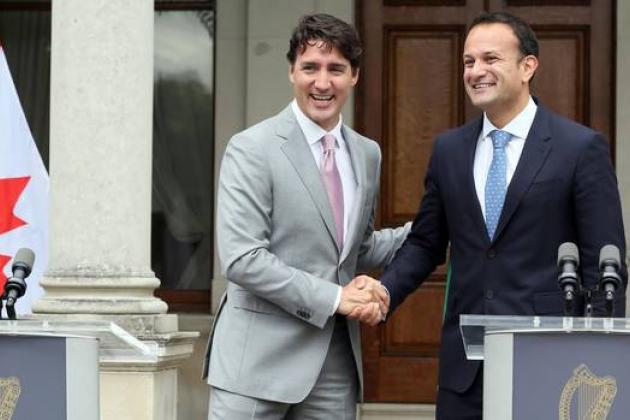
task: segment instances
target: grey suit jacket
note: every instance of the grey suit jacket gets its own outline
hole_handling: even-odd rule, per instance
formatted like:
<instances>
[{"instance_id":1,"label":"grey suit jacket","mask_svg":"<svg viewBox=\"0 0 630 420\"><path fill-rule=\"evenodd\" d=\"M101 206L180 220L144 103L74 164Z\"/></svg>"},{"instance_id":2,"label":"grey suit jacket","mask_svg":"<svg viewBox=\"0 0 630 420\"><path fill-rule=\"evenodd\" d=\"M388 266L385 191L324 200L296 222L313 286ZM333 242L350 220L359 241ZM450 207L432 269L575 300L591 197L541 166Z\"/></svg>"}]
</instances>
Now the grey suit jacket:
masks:
<instances>
[{"instance_id":1,"label":"grey suit jacket","mask_svg":"<svg viewBox=\"0 0 630 420\"><path fill-rule=\"evenodd\" d=\"M333 214L312 153L289 105L279 114L235 135L228 144L220 171L216 224L218 249L222 270L228 281L209 343L204 374L209 376L210 385L233 392L267 400L294 403L303 400L313 387L322 367L333 330L333 310L338 288L350 282L358 269L362 271L381 266L389 262L407 234L409 227L374 231L373 224L380 172L380 151L377 144L344 126L342 132L348 148L357 183L356 200L352 208L346 241L341 253L336 244ZM360 331L357 321L349 321L348 326L359 377L362 380Z\"/></svg>"}]
</instances>

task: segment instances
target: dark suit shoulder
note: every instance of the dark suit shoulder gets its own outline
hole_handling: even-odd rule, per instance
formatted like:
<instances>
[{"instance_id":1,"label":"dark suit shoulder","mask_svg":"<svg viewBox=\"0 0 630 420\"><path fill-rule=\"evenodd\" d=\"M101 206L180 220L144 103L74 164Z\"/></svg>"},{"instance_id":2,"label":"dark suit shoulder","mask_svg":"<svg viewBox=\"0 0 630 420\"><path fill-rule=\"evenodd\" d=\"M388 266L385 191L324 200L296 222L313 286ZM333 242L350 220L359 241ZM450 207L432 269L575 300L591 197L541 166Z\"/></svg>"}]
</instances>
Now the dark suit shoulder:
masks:
<instances>
[{"instance_id":1,"label":"dark suit shoulder","mask_svg":"<svg viewBox=\"0 0 630 420\"><path fill-rule=\"evenodd\" d=\"M609 155L609 149L605 138L602 133L597 131L550 111L539 104L536 116L528 137L545 139L549 139L552 143L555 151L561 151L565 163L573 159L577 162L582 161L589 151L597 150L604 155Z\"/></svg>"},{"instance_id":2,"label":"dark suit shoulder","mask_svg":"<svg viewBox=\"0 0 630 420\"><path fill-rule=\"evenodd\" d=\"M539 105L538 113L540 113L542 119L547 121L548 126L551 132L552 137L563 137L581 139L587 139L595 137L603 137L602 133L581 124L561 115L555 113Z\"/></svg>"},{"instance_id":3,"label":"dark suit shoulder","mask_svg":"<svg viewBox=\"0 0 630 420\"><path fill-rule=\"evenodd\" d=\"M437 135L434 145L434 152L438 151L438 149L444 148L449 149L453 147L460 149L464 146L464 142L468 141L472 141L476 143L482 126L482 118L476 118L465 124L445 131Z\"/></svg>"},{"instance_id":4,"label":"dark suit shoulder","mask_svg":"<svg viewBox=\"0 0 630 420\"><path fill-rule=\"evenodd\" d=\"M438 137L456 138L464 135L473 133L476 135L480 132L482 125L482 117L478 117L464 124L454 128L449 129L441 133Z\"/></svg>"}]
</instances>

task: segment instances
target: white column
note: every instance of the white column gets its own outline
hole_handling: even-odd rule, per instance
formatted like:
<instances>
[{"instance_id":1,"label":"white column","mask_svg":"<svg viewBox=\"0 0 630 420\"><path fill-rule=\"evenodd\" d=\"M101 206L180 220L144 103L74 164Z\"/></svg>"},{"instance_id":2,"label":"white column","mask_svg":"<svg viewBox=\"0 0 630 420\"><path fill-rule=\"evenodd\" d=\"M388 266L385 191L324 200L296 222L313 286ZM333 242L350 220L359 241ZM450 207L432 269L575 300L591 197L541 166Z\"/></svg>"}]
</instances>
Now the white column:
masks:
<instances>
[{"instance_id":1,"label":"white column","mask_svg":"<svg viewBox=\"0 0 630 420\"><path fill-rule=\"evenodd\" d=\"M33 305L34 317L79 320L93 319L114 321L154 349L156 357L145 359L122 353L100 365L100 387L101 419L106 420L166 420L176 418L178 365L191 354L196 333L178 332L177 315L166 314L167 304L152 295L159 282L150 267L153 76L153 46L154 0L53 0L52 5L50 171L50 259L48 271L42 283L46 294Z\"/></svg>"},{"instance_id":2,"label":"white column","mask_svg":"<svg viewBox=\"0 0 630 420\"><path fill-rule=\"evenodd\" d=\"M33 306L36 313L62 313L157 314L167 312L166 304L153 296L153 290L160 285L150 267L150 233L152 142L153 44L153 0L55 0L52 5L50 172L51 183L50 202L50 261L47 275L41 283L47 294Z\"/></svg>"}]
</instances>

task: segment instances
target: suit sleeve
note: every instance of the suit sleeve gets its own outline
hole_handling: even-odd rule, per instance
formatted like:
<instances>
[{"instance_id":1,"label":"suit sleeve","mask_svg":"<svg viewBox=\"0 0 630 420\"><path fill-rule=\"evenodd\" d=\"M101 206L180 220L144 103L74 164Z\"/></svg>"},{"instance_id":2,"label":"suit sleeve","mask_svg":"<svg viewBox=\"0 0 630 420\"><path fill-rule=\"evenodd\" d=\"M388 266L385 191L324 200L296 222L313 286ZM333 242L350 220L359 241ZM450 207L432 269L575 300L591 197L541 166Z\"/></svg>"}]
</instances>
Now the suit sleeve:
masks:
<instances>
[{"instance_id":1,"label":"suit sleeve","mask_svg":"<svg viewBox=\"0 0 630 420\"><path fill-rule=\"evenodd\" d=\"M368 222L359 250L357 264L357 272L364 272L383 267L392 261L396 252L401 246L410 231L411 223L409 222L402 226L395 228L387 228L379 230L374 230L374 223L379 193L380 167L381 159L380 150L377 145L375 148L374 157L376 169L376 176L375 191Z\"/></svg>"},{"instance_id":2,"label":"suit sleeve","mask_svg":"<svg viewBox=\"0 0 630 420\"><path fill-rule=\"evenodd\" d=\"M610 159L609 149L605 140L600 134L594 134L588 141L578 160L575 173L573 195L578 242L581 254L582 283L591 289L599 283L599 252L604 245L612 244L619 248L622 259L621 273L623 281L623 291L618 292L619 298L623 297L627 282L627 268L625 264L626 247L620 200L617 182ZM595 312L603 311L604 303L602 294L595 294L594 299ZM624 305L625 299L617 299L616 316L624 316Z\"/></svg>"},{"instance_id":3,"label":"suit sleeve","mask_svg":"<svg viewBox=\"0 0 630 420\"><path fill-rule=\"evenodd\" d=\"M318 327L322 328L332 313L339 286L316 277L306 272L290 266L281 261L269 248L272 231L271 215L273 211L273 182L266 155L259 143L241 134L232 138L225 152L220 172L217 203L217 241L222 270L228 281L233 282L259 297L278 306L288 313Z\"/></svg>"},{"instance_id":4,"label":"suit sleeve","mask_svg":"<svg viewBox=\"0 0 630 420\"><path fill-rule=\"evenodd\" d=\"M435 147L430 160L425 181L425 192L407 238L391 263L385 270L380 280L390 293L390 313L394 311L396 307L425 280L438 265L444 263L448 241L447 224L442 197L440 192L439 177L440 155L439 151L440 139L438 138L435 143Z\"/></svg>"}]
</instances>

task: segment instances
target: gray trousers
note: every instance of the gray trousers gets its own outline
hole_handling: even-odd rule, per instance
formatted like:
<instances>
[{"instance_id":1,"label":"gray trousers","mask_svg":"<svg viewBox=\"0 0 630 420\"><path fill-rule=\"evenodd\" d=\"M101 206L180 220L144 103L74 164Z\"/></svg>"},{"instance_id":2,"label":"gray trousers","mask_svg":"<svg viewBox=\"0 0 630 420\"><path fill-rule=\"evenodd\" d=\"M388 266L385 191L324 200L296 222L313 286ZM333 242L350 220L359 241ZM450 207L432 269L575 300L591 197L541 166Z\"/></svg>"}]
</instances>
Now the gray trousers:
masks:
<instances>
[{"instance_id":1,"label":"gray trousers","mask_svg":"<svg viewBox=\"0 0 630 420\"><path fill-rule=\"evenodd\" d=\"M305 400L296 404L292 404L263 400L212 387L210 391L209 420L356 420L356 410L358 387L358 379L345 319L338 317L325 361L319 376L313 388Z\"/></svg>"}]
</instances>

